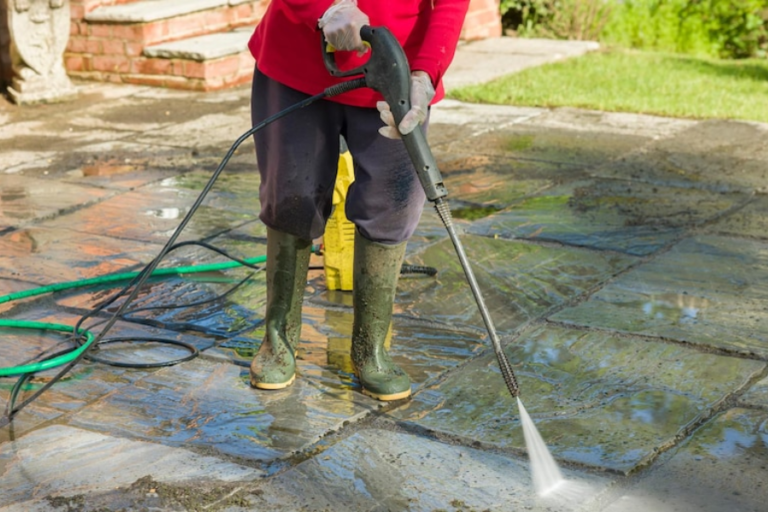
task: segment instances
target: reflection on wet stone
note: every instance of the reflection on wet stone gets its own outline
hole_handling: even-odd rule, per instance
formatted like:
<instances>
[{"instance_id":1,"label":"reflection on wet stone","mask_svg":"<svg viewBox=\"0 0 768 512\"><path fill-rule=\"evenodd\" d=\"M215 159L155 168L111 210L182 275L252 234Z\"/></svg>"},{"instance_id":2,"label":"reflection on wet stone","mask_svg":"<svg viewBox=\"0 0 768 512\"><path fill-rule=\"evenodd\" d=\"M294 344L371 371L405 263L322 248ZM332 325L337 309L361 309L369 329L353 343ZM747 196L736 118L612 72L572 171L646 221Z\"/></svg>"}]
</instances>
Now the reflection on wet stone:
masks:
<instances>
[{"instance_id":1,"label":"reflection on wet stone","mask_svg":"<svg viewBox=\"0 0 768 512\"><path fill-rule=\"evenodd\" d=\"M646 184L621 181L594 180L578 182L553 188L537 196L526 199L502 212L474 223L470 229L471 233L508 238L513 237L555 241L571 245L614 250L640 256L650 254L670 243L686 228L696 226L745 200L747 196L712 194L696 190L665 188Z\"/></svg>"},{"instance_id":2,"label":"reflection on wet stone","mask_svg":"<svg viewBox=\"0 0 768 512\"><path fill-rule=\"evenodd\" d=\"M528 331L506 349L520 381L523 401L556 458L626 472L648 461L658 450L674 442L678 434L765 368L765 363L690 351L682 346L611 334L545 326ZM522 449L524 445L515 402L508 394L493 354L468 363L463 370L415 397L413 401L392 413L398 418L434 430L508 449Z\"/></svg>"},{"instance_id":3,"label":"reflection on wet stone","mask_svg":"<svg viewBox=\"0 0 768 512\"><path fill-rule=\"evenodd\" d=\"M120 438L65 426L51 426L9 443L0 446L0 467L4 468L3 506L24 500L17 510L58 510L50 504L50 497L60 495L70 496L69 488L89 495L89 501L101 493L132 484L137 480L148 475L161 482L198 482L202 480L239 481L261 477L261 471L212 457L200 455L188 450ZM110 467L118 469L105 474L104 460L110 460ZM19 454L25 454L24 460L19 460ZM26 500L39 500L36 504ZM119 499L112 503L121 503Z\"/></svg>"},{"instance_id":4,"label":"reflection on wet stone","mask_svg":"<svg viewBox=\"0 0 768 512\"><path fill-rule=\"evenodd\" d=\"M764 284L768 279L768 253L765 243L749 240L741 240L736 244L733 239L711 236L699 236L682 241L668 252L622 276L595 294L586 302L555 314L552 319L566 323L606 328L653 336L660 336L748 355L768 356L768 314Z\"/></svg>"},{"instance_id":5,"label":"reflection on wet stone","mask_svg":"<svg viewBox=\"0 0 768 512\"><path fill-rule=\"evenodd\" d=\"M109 195L109 192L101 189L77 185L56 183L23 176L9 175L3 175L0 185L0 228L8 226L17 226L32 221L49 217L69 209L97 201Z\"/></svg>"},{"instance_id":6,"label":"reflection on wet stone","mask_svg":"<svg viewBox=\"0 0 768 512\"><path fill-rule=\"evenodd\" d=\"M154 325L178 331L192 330L211 336L230 337L252 328L261 322L263 317L263 310L266 300L266 286L263 273L259 272L251 275L242 270L226 273L213 272L202 274L190 274L182 278L166 279L161 282L145 287L139 297L131 303L125 317L129 321ZM110 312L115 310L123 303L119 300L110 308Z\"/></svg>"},{"instance_id":7,"label":"reflection on wet stone","mask_svg":"<svg viewBox=\"0 0 768 512\"><path fill-rule=\"evenodd\" d=\"M445 185L449 193L449 200L467 201L500 207L508 205L521 198L550 186L567 177L571 179L578 174L572 168L559 164L518 160L509 157L478 155L448 158L441 166Z\"/></svg>"},{"instance_id":8,"label":"reflection on wet stone","mask_svg":"<svg viewBox=\"0 0 768 512\"><path fill-rule=\"evenodd\" d=\"M465 447L451 446L416 436L382 430L363 430L324 452L321 457L316 457L264 483L252 507L258 510L354 511L365 510L414 510L427 511L450 510L551 510L545 505L541 506L532 489L527 464L517 460ZM583 483L589 486L593 497L611 483L608 478L584 477ZM583 503L570 503L552 510L574 510ZM573 476L566 472L567 479Z\"/></svg>"},{"instance_id":9,"label":"reflection on wet stone","mask_svg":"<svg viewBox=\"0 0 768 512\"><path fill-rule=\"evenodd\" d=\"M102 430L173 446L195 446L246 459L268 461L285 455L315 441L328 431L338 428L343 422L376 406L359 394L334 391L311 379L299 379L288 389L272 392L258 391L250 388L246 369L234 365L198 359L159 371L113 393L74 416L70 424L94 430Z\"/></svg>"},{"instance_id":10,"label":"reflection on wet stone","mask_svg":"<svg viewBox=\"0 0 768 512\"><path fill-rule=\"evenodd\" d=\"M632 264L634 258L615 254L588 252L576 249L548 247L468 235L461 238L496 327L502 331L515 329L525 322L543 314L549 309L585 292ZM435 267L439 271L435 278L401 280L398 287L397 308L407 315L428 320L469 329L482 329L484 324L450 240L444 240L426 248L423 252L410 258L410 263Z\"/></svg>"},{"instance_id":11,"label":"reflection on wet stone","mask_svg":"<svg viewBox=\"0 0 768 512\"><path fill-rule=\"evenodd\" d=\"M445 151L456 153L498 155L536 161L571 165L574 169L584 169L602 164L635 150L649 141L648 137L601 132L578 131L517 125L492 131L479 138L458 138L455 142L446 145Z\"/></svg>"},{"instance_id":12,"label":"reflection on wet stone","mask_svg":"<svg viewBox=\"0 0 768 512\"><path fill-rule=\"evenodd\" d=\"M137 265L152 260L161 248L151 244L91 235L63 229L31 228L16 231L0 236L0 275L8 277L20 278L43 285L95 277L131 270Z\"/></svg>"},{"instance_id":13,"label":"reflection on wet stone","mask_svg":"<svg viewBox=\"0 0 768 512\"><path fill-rule=\"evenodd\" d=\"M485 346L479 336L474 332L419 321L396 315L391 333L384 344L396 363L401 366L410 377L415 391L423 384L478 354ZM303 311L301 339L298 348L297 358L300 365L299 378L307 378L317 381L330 388L360 393L360 385L354 373L351 357L351 339L353 316L353 309L328 309L314 306L312 300L305 300ZM204 353L206 357L223 358L245 367L249 365L263 338L264 332L263 325L255 329L241 334L218 344Z\"/></svg>"},{"instance_id":14,"label":"reflection on wet stone","mask_svg":"<svg viewBox=\"0 0 768 512\"><path fill-rule=\"evenodd\" d=\"M197 193L193 191L169 187L157 187L150 191L130 192L113 197L90 208L59 217L47 223L47 227L71 229L80 232L120 238L151 241L159 243L166 242L183 220L197 197ZM225 232L234 225L242 224L254 219L256 215L255 211L247 213L236 207L232 208L227 206L220 208L204 201L178 240L198 240Z\"/></svg>"},{"instance_id":15,"label":"reflection on wet stone","mask_svg":"<svg viewBox=\"0 0 768 512\"><path fill-rule=\"evenodd\" d=\"M757 511L765 509L765 469L768 462L768 414L764 411L740 409L730 409L694 432L692 437L676 452L672 458L643 480L629 489L620 499L604 510L608 512L687 511L706 512L737 511Z\"/></svg>"}]
</instances>

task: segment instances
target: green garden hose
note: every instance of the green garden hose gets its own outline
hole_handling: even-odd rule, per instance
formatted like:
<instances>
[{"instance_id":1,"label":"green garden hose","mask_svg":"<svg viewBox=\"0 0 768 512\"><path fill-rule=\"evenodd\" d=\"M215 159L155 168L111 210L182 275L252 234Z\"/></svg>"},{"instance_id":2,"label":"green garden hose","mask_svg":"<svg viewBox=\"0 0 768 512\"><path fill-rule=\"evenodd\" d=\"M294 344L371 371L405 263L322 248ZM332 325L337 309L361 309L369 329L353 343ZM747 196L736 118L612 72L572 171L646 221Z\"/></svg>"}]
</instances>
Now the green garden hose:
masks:
<instances>
[{"instance_id":1,"label":"green garden hose","mask_svg":"<svg viewBox=\"0 0 768 512\"><path fill-rule=\"evenodd\" d=\"M31 297L54 292L121 281L130 280L138 276L141 272L128 272L81 280L58 283L0 296L0 304ZM68 363L78 358L92 343L95 337L89 331L82 329L77 332L86 337L86 341L81 346L69 353L41 362L12 367L0 367L0 377L5 377L38 372ZM153 271L151 277L216 271L242 266L239 262L229 261L218 263L157 269ZM0 319L0 327L11 328L32 329L71 333L75 331L73 327L61 324L19 320L6 320ZM249 264L255 265L266 262L266 255L243 260Z\"/></svg>"}]
</instances>

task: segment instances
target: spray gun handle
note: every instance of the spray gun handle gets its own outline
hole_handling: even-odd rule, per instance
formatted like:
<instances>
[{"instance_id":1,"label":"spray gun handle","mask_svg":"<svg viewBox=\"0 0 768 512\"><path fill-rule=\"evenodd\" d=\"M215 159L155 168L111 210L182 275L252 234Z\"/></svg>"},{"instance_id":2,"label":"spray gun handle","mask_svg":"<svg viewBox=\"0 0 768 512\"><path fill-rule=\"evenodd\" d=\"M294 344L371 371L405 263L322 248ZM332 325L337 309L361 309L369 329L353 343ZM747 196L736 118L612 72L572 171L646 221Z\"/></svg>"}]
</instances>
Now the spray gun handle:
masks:
<instances>
[{"instance_id":1,"label":"spray gun handle","mask_svg":"<svg viewBox=\"0 0 768 512\"><path fill-rule=\"evenodd\" d=\"M365 78L367 86L379 92L389 105L397 126L411 108L410 95L411 81L409 64L400 43L386 27L377 27L363 26L361 30L361 39L371 47L369 60L357 68L342 72L336 64L334 53L323 36L322 47L325 64L329 72L335 77L348 77L362 74ZM428 199L433 202L447 195L439 169L422 130L417 128L410 133L402 136L404 143L413 163L420 181Z\"/></svg>"}]
</instances>

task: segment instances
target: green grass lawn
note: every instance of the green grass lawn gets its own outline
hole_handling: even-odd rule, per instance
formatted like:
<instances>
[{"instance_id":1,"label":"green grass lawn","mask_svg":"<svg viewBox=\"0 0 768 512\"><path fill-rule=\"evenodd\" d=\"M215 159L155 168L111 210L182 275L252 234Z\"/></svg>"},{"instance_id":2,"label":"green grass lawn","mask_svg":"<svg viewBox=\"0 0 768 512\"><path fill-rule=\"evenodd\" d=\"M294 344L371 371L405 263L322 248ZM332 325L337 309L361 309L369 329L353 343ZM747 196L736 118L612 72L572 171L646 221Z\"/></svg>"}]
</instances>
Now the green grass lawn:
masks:
<instances>
[{"instance_id":1,"label":"green grass lawn","mask_svg":"<svg viewBox=\"0 0 768 512\"><path fill-rule=\"evenodd\" d=\"M448 96L464 101L524 106L553 107L566 106L607 111L643 113L674 117L736 119L768 122L768 60L718 60L680 55L622 50L603 50L577 58L529 69L496 80L487 84L456 89Z\"/></svg>"}]
</instances>

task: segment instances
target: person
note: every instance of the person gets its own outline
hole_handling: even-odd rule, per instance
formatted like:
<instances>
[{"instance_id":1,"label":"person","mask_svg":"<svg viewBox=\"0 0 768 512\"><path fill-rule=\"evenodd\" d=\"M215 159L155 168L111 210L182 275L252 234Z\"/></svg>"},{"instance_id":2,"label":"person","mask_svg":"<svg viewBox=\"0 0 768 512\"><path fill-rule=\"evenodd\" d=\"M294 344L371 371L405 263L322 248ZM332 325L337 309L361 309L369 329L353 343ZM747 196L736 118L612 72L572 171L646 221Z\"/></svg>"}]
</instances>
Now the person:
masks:
<instances>
[{"instance_id":1,"label":"person","mask_svg":"<svg viewBox=\"0 0 768 512\"><path fill-rule=\"evenodd\" d=\"M336 50L335 57L340 69L351 69L365 62L367 49L359 35L362 26L386 26L402 45L411 67L411 108L398 127L381 95L366 87L314 103L271 124L254 135L260 177L260 218L267 227L267 297L264 339L250 366L250 385L260 389L282 389L294 382L301 325L301 310L312 240L322 235L331 210L341 137L345 139L354 163L355 180L347 193L345 216L357 226L354 244L352 361L364 393L380 400L397 400L411 395L410 377L392 360L384 346L391 320L395 291L406 243L416 228L426 198L400 136L416 129L426 129L429 106L444 97L441 78L452 61L470 0L272 0L250 39L249 48L256 61L252 89L251 113L254 124L341 81L326 70L321 49L321 32Z\"/></svg>"}]
</instances>

